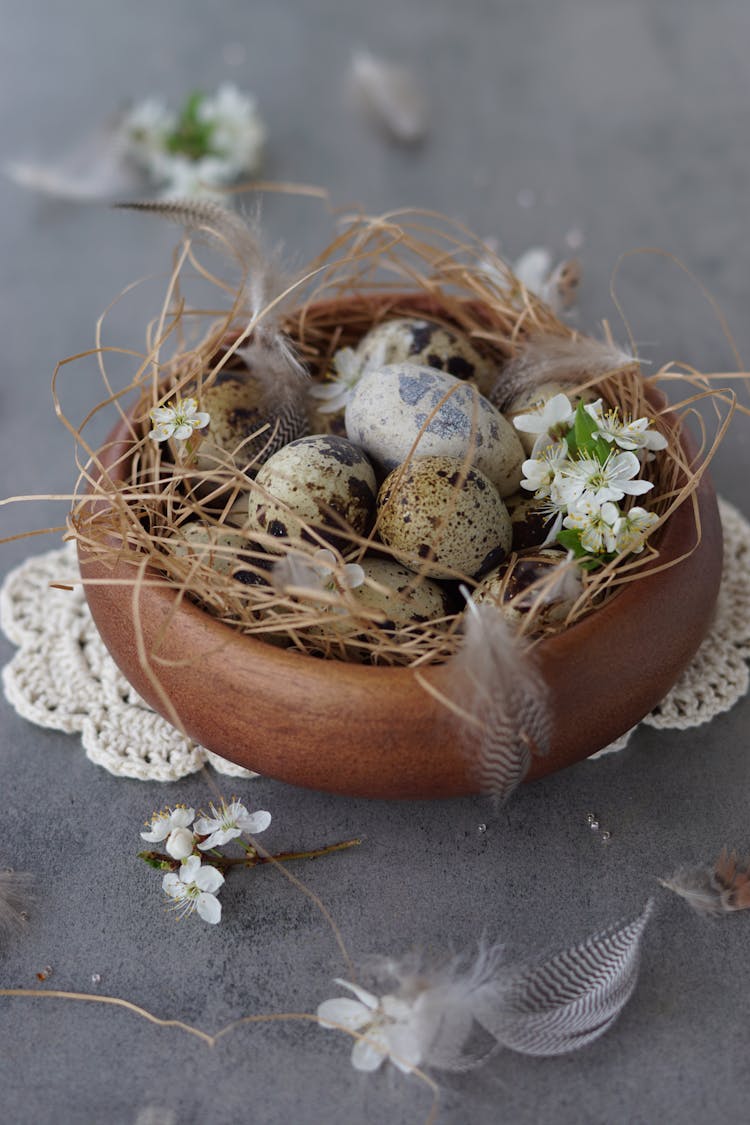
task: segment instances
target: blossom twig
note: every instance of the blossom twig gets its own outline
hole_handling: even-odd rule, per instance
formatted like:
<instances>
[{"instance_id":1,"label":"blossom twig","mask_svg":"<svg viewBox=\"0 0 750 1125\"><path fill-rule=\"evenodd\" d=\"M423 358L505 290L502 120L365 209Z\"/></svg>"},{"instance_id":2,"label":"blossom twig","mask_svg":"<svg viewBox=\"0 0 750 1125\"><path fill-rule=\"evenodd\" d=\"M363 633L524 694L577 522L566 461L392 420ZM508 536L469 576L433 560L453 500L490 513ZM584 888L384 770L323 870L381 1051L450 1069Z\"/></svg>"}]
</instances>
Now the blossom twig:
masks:
<instances>
[{"instance_id":1,"label":"blossom twig","mask_svg":"<svg viewBox=\"0 0 750 1125\"><path fill-rule=\"evenodd\" d=\"M211 864L224 873L234 867L250 868L276 862L281 863L301 859L315 859L362 844L362 838L353 838L316 849L282 852L271 855L259 854L252 849L243 857L227 857L214 852L209 854L216 857ZM138 856L151 866L161 870L176 870L180 864L165 853L153 851L138 852Z\"/></svg>"}]
</instances>

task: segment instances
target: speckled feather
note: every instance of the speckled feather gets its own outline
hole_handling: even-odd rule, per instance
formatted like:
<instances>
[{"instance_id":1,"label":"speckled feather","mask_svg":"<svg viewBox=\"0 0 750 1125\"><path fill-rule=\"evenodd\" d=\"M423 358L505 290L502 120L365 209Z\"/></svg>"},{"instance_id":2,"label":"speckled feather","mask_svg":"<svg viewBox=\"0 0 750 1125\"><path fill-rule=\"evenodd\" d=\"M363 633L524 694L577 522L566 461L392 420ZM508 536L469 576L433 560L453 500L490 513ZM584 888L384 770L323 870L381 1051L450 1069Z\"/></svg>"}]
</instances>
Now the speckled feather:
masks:
<instances>
[{"instance_id":1,"label":"speckled feather","mask_svg":"<svg viewBox=\"0 0 750 1125\"><path fill-rule=\"evenodd\" d=\"M593 377L602 377L607 374L638 366L639 360L608 342L585 337L542 335L529 340L505 369L487 396L498 409L504 410L510 402L524 392L546 383L577 385Z\"/></svg>"},{"instance_id":2,"label":"speckled feather","mask_svg":"<svg viewBox=\"0 0 750 1125\"><path fill-rule=\"evenodd\" d=\"M533 662L507 624L498 608L490 604L477 606L469 599L465 616L465 633L462 648L453 659L455 703L479 724L479 735L475 722L463 720L462 733L467 755L471 755L481 791L502 801L506 801L528 772L533 756L547 753L551 729L546 684Z\"/></svg>"},{"instance_id":3,"label":"speckled feather","mask_svg":"<svg viewBox=\"0 0 750 1125\"><path fill-rule=\"evenodd\" d=\"M262 408L278 431L273 448L304 435L308 426L306 398L309 375L295 355L291 342L278 328L282 302L264 316L264 310L289 286L279 263L279 253L268 254L263 250L255 224L210 201L173 200L120 203L115 206L156 214L181 225L189 235L198 235L214 243L221 251L240 265L244 276L237 315L247 319L243 327L254 325L248 340L236 353L264 388Z\"/></svg>"}]
</instances>

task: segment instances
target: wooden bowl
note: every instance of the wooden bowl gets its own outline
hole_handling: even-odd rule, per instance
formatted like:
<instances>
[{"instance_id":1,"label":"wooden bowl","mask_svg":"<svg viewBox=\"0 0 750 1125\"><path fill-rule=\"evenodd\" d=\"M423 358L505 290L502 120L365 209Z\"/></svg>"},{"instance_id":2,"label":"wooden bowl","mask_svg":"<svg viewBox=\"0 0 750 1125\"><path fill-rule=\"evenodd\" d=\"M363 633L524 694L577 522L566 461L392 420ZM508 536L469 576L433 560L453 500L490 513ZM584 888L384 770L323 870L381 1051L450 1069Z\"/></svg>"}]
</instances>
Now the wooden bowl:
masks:
<instances>
[{"instance_id":1,"label":"wooden bowl","mask_svg":"<svg viewBox=\"0 0 750 1125\"><path fill-rule=\"evenodd\" d=\"M123 556L111 570L78 547L81 572L86 584L88 604L105 645L127 679L156 711L173 721L163 701L166 694L185 731L196 741L225 758L270 777L301 786L347 795L387 798L435 798L476 793L469 762L461 752L447 710L419 685L412 670L326 661L283 650L240 634L184 599L176 606L177 591L154 571L137 595L142 650L148 654L150 675L142 667L132 601L136 562ZM660 535L658 569L627 585L599 610L536 647L541 669L549 688L554 728L551 753L535 759L527 781L582 760L629 730L662 699L691 660L710 626L722 575L722 533L714 489L705 473L692 503L685 503L670 517ZM114 428L100 457L114 479L125 477L130 434L127 420ZM425 667L420 674L440 693L452 676L449 664ZM681 560L665 570L663 563Z\"/></svg>"}]
</instances>

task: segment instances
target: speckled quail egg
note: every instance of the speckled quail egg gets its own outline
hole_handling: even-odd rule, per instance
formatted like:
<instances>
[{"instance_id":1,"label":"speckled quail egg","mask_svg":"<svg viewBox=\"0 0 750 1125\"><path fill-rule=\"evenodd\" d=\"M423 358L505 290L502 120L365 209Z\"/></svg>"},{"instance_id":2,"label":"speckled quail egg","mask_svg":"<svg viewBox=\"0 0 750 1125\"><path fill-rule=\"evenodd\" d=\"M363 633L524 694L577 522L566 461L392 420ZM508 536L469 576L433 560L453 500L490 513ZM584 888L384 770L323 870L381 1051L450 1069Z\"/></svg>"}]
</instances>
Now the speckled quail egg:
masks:
<instances>
[{"instance_id":1,"label":"speckled quail egg","mask_svg":"<svg viewBox=\"0 0 750 1125\"><path fill-rule=\"evenodd\" d=\"M349 597L363 609L363 616L358 618L355 608L351 614L338 612L335 608L328 609L328 619L309 630L311 635L336 637L340 639L361 634L370 628L397 636L401 630L413 624L419 624L445 617L449 612L449 597L444 587L434 580L421 576L395 561L367 555L360 564L364 573L364 581L349 591ZM370 614L384 616L385 620L374 620L370 625Z\"/></svg>"},{"instance_id":2,"label":"speckled quail egg","mask_svg":"<svg viewBox=\"0 0 750 1125\"><path fill-rule=\"evenodd\" d=\"M486 576L471 595L477 604L494 603L511 623L518 624L534 609L534 633L550 626L559 626L566 618L572 606L581 593L581 572L577 565L567 560L565 553L557 549L548 548L515 557ZM555 577L555 569L559 569L559 576Z\"/></svg>"},{"instance_id":3,"label":"speckled quail egg","mask_svg":"<svg viewBox=\"0 0 750 1125\"><path fill-rule=\"evenodd\" d=\"M498 376L498 363L484 357L478 352L464 333L434 321L422 318L393 318L385 321L371 329L360 341L356 349L365 370L374 367L378 368L403 361L444 371L458 379L474 381L484 394Z\"/></svg>"},{"instance_id":4,"label":"speckled quail egg","mask_svg":"<svg viewBox=\"0 0 750 1125\"><path fill-rule=\"evenodd\" d=\"M241 562L237 555L247 544L246 538L237 532L215 525L194 522L182 526L174 533L170 547L171 552L179 557L189 557L223 575L230 575Z\"/></svg>"},{"instance_id":5,"label":"speckled quail egg","mask_svg":"<svg viewBox=\"0 0 750 1125\"><path fill-rule=\"evenodd\" d=\"M403 362L366 373L358 383L346 409L347 437L358 445L385 471L389 472L405 460L419 437L415 452L417 456L441 456L463 458L473 449L473 464L490 479L502 496L518 490L525 455L517 434L503 416L471 386L445 373ZM419 435L434 409L435 415Z\"/></svg>"},{"instance_id":6,"label":"speckled quail egg","mask_svg":"<svg viewBox=\"0 0 750 1125\"><path fill-rule=\"evenodd\" d=\"M447 576L453 572L471 576L499 563L510 550L512 534L508 511L492 482L476 468L466 470L461 459L446 457L419 457L393 471L383 483L378 499L380 537L405 565L433 577Z\"/></svg>"},{"instance_id":7,"label":"speckled quail egg","mask_svg":"<svg viewBox=\"0 0 750 1125\"><path fill-rule=\"evenodd\" d=\"M209 472L232 462L252 474L256 468L287 443L307 433L309 426L304 396L287 396L283 403L269 404L267 386L246 369L221 371L213 384L203 390L200 397L200 408L210 414L210 420L197 451L196 463L199 470Z\"/></svg>"},{"instance_id":8,"label":"speckled quail egg","mask_svg":"<svg viewBox=\"0 0 750 1125\"><path fill-rule=\"evenodd\" d=\"M550 530L551 525L549 516L545 512L541 502L528 492L514 494L504 499L511 518L513 537L513 551L520 551L539 546L543 544Z\"/></svg>"},{"instance_id":9,"label":"speckled quail egg","mask_svg":"<svg viewBox=\"0 0 750 1125\"><path fill-rule=\"evenodd\" d=\"M387 621L378 627L386 629L401 625L424 622L442 617L448 612L448 598L445 590L439 583L427 578L415 579L414 573L396 561L374 557L365 557L361 564L365 574L365 582L351 591L355 600L368 610L374 610L385 614Z\"/></svg>"},{"instance_id":10,"label":"speckled quail egg","mask_svg":"<svg viewBox=\"0 0 750 1125\"><path fill-rule=\"evenodd\" d=\"M347 439L332 435L313 435L291 442L268 459L256 475L256 488L250 491L248 502L249 527L279 538L312 538L305 530L305 525L314 525L318 532L332 543L346 540L346 535L337 536L337 532L351 530L358 535L366 535L372 526L376 508L377 484L373 468L364 453Z\"/></svg>"}]
</instances>

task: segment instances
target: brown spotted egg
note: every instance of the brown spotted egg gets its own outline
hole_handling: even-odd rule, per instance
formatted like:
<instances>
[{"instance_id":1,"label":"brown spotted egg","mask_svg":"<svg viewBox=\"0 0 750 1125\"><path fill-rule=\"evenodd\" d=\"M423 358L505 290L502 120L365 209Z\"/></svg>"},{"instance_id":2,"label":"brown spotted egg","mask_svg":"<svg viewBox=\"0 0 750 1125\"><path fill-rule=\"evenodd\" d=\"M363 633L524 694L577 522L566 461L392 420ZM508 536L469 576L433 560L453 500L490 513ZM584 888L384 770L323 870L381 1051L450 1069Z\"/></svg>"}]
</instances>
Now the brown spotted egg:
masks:
<instances>
[{"instance_id":1,"label":"brown spotted egg","mask_svg":"<svg viewBox=\"0 0 750 1125\"><path fill-rule=\"evenodd\" d=\"M201 391L200 408L210 414L209 426L201 431L202 439L198 448L196 462L200 471L209 472L230 463L252 474L258 466L284 445L308 432L308 422L304 399L297 402L291 398L284 406L269 407L266 387L248 371L230 369L219 373L214 383Z\"/></svg>"},{"instance_id":2,"label":"brown spotted egg","mask_svg":"<svg viewBox=\"0 0 750 1125\"><path fill-rule=\"evenodd\" d=\"M176 556L189 558L224 575L229 575L236 569L240 562L238 554L247 544L246 538L240 534L215 525L194 522L182 526L173 534L170 549Z\"/></svg>"},{"instance_id":3,"label":"brown spotted egg","mask_svg":"<svg viewBox=\"0 0 750 1125\"><path fill-rule=\"evenodd\" d=\"M360 563L365 574L365 582L351 591L357 602L367 609L383 613L387 620L378 627L386 629L401 625L424 622L445 616L448 611L448 599L445 591L440 584L428 578L416 579L414 572L392 560L367 557Z\"/></svg>"},{"instance_id":4,"label":"brown spotted egg","mask_svg":"<svg viewBox=\"0 0 750 1125\"><path fill-rule=\"evenodd\" d=\"M549 626L562 624L581 592L580 568L566 559L566 554L558 549L546 548L515 557L486 576L471 595L476 604L489 603L495 604L509 621L517 625L533 611L533 633Z\"/></svg>"},{"instance_id":5,"label":"brown spotted egg","mask_svg":"<svg viewBox=\"0 0 750 1125\"><path fill-rule=\"evenodd\" d=\"M498 364L480 355L464 333L432 320L421 318L394 318L383 322L372 329L359 343L356 349L364 370L374 367L378 368L403 361L440 370L460 379L474 381L484 394L497 378Z\"/></svg>"},{"instance_id":6,"label":"brown spotted egg","mask_svg":"<svg viewBox=\"0 0 750 1125\"><path fill-rule=\"evenodd\" d=\"M342 638L356 636L369 628L395 635L410 625L423 623L445 617L449 612L449 600L446 590L436 581L420 576L394 560L366 556L360 564L364 573L364 582L349 591L349 598L363 609L363 615L358 617L355 609L350 613L338 613L335 608L329 609L327 620L309 630L312 635ZM386 620L371 620L371 616L381 615Z\"/></svg>"},{"instance_id":7,"label":"brown spotted egg","mask_svg":"<svg viewBox=\"0 0 750 1125\"><path fill-rule=\"evenodd\" d=\"M539 546L543 544L550 530L551 524L541 505L541 502L528 492L514 494L504 499L511 518L513 534L513 551L520 551Z\"/></svg>"},{"instance_id":8,"label":"brown spotted egg","mask_svg":"<svg viewBox=\"0 0 750 1125\"><path fill-rule=\"evenodd\" d=\"M503 416L470 385L450 375L428 367L399 363L365 373L357 384L346 408L347 437L363 449L384 471L389 472L406 460L416 442L415 455L463 458L473 450L473 463L495 486L502 497L518 490L525 455L517 434Z\"/></svg>"},{"instance_id":9,"label":"brown spotted egg","mask_svg":"<svg viewBox=\"0 0 750 1125\"><path fill-rule=\"evenodd\" d=\"M280 539L314 539L305 529L305 525L314 525L319 534L332 543L346 542L346 535L338 536L337 532L350 530L363 537L372 527L376 508L377 484L372 466L362 451L346 439L333 435L313 435L291 442L268 459L259 471L248 499L249 527Z\"/></svg>"},{"instance_id":10,"label":"brown spotted egg","mask_svg":"<svg viewBox=\"0 0 750 1125\"><path fill-rule=\"evenodd\" d=\"M466 469L461 459L446 457L418 457L391 473L383 483L378 499L380 537L406 566L432 577L448 577L452 572L472 576L500 562L510 550L512 534L508 511L492 482L476 468Z\"/></svg>"}]
</instances>

